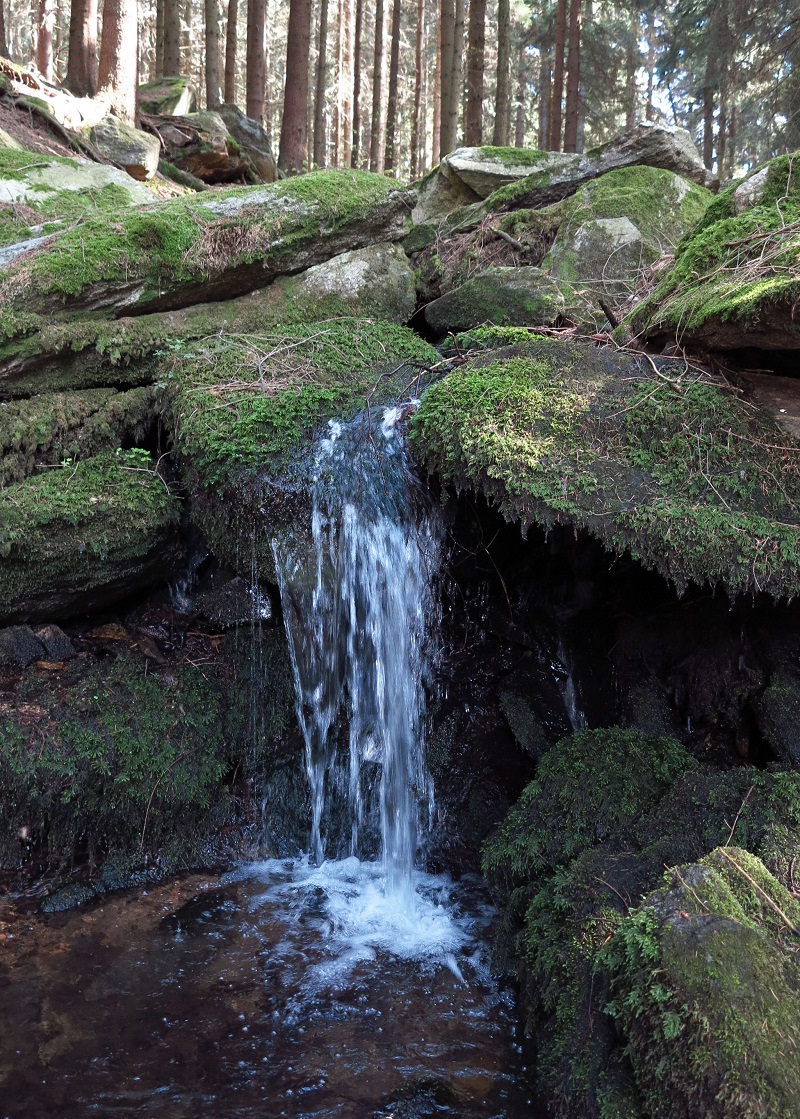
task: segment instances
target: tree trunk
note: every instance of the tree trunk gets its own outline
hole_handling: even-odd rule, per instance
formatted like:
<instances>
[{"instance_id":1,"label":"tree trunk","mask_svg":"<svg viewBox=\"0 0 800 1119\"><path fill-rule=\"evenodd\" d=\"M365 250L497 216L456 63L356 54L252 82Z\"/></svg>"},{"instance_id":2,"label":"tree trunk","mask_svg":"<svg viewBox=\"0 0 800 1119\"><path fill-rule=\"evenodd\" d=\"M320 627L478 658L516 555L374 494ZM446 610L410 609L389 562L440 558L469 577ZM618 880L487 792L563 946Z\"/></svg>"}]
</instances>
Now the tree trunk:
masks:
<instances>
[{"instance_id":1,"label":"tree trunk","mask_svg":"<svg viewBox=\"0 0 800 1119\"><path fill-rule=\"evenodd\" d=\"M517 83L516 112L514 144L518 148L523 148L525 144L526 118L526 106L525 108L527 85L526 58L526 44L523 40L519 48Z\"/></svg>"},{"instance_id":2,"label":"tree trunk","mask_svg":"<svg viewBox=\"0 0 800 1119\"><path fill-rule=\"evenodd\" d=\"M107 102L110 111L127 123L135 123L138 81L138 16L136 0L105 0L103 11L103 28L99 62L98 85L101 94Z\"/></svg>"},{"instance_id":3,"label":"tree trunk","mask_svg":"<svg viewBox=\"0 0 800 1119\"><path fill-rule=\"evenodd\" d=\"M325 115L325 101L327 77L328 0L320 0L318 50L316 77L314 119L314 139L313 160L315 167L325 167L327 162L326 126Z\"/></svg>"},{"instance_id":4,"label":"tree trunk","mask_svg":"<svg viewBox=\"0 0 800 1119\"><path fill-rule=\"evenodd\" d=\"M636 121L637 93L636 77L638 68L639 58L638 38L639 34L639 9L634 9L631 13L628 37L626 44L625 84L625 94L626 130L632 129Z\"/></svg>"},{"instance_id":5,"label":"tree trunk","mask_svg":"<svg viewBox=\"0 0 800 1119\"><path fill-rule=\"evenodd\" d=\"M226 34L225 76L224 81L224 103L235 104L236 98L236 77L237 41L238 0L228 0Z\"/></svg>"},{"instance_id":6,"label":"tree trunk","mask_svg":"<svg viewBox=\"0 0 800 1119\"><path fill-rule=\"evenodd\" d=\"M509 142L510 119L510 0L498 0L498 44L497 77L493 142L494 146L507 146Z\"/></svg>"},{"instance_id":7,"label":"tree trunk","mask_svg":"<svg viewBox=\"0 0 800 1119\"><path fill-rule=\"evenodd\" d=\"M574 153L577 149L578 124L579 112L581 25L581 0L570 0L568 65L564 151Z\"/></svg>"},{"instance_id":8,"label":"tree trunk","mask_svg":"<svg viewBox=\"0 0 800 1119\"><path fill-rule=\"evenodd\" d=\"M163 61L164 45L164 0L156 0L155 54L154 79L161 79L164 75Z\"/></svg>"},{"instance_id":9,"label":"tree trunk","mask_svg":"<svg viewBox=\"0 0 800 1119\"><path fill-rule=\"evenodd\" d=\"M220 104L221 89L220 82L220 45L219 22L219 0L205 0L205 66L206 88L206 104L209 109L217 108Z\"/></svg>"},{"instance_id":10,"label":"tree trunk","mask_svg":"<svg viewBox=\"0 0 800 1119\"><path fill-rule=\"evenodd\" d=\"M0 54L4 57L9 57L10 54L6 32L5 24L4 5L3 0L0 0Z\"/></svg>"},{"instance_id":11,"label":"tree trunk","mask_svg":"<svg viewBox=\"0 0 800 1119\"><path fill-rule=\"evenodd\" d=\"M464 139L467 146L478 146L482 144L483 136L483 108L484 86L486 0L470 0L468 33L466 80L466 97Z\"/></svg>"},{"instance_id":12,"label":"tree trunk","mask_svg":"<svg viewBox=\"0 0 800 1119\"><path fill-rule=\"evenodd\" d=\"M394 0L392 15L390 63L384 167L386 173L395 171L395 150L396 144L400 38L400 17L401 11L400 0Z\"/></svg>"},{"instance_id":13,"label":"tree trunk","mask_svg":"<svg viewBox=\"0 0 800 1119\"><path fill-rule=\"evenodd\" d=\"M341 63L339 79L341 112L340 123L340 153L338 165L347 168L352 164L353 120L352 116L354 81L354 26L352 0L342 0L341 9L342 37Z\"/></svg>"},{"instance_id":14,"label":"tree trunk","mask_svg":"<svg viewBox=\"0 0 800 1119\"><path fill-rule=\"evenodd\" d=\"M379 169L381 142L381 128L382 88L383 68L384 6L383 0L376 1L374 40L372 105L370 147L370 170L376 173Z\"/></svg>"},{"instance_id":15,"label":"tree trunk","mask_svg":"<svg viewBox=\"0 0 800 1119\"><path fill-rule=\"evenodd\" d=\"M264 113L266 82L266 0L248 0L247 7L246 74L246 115L262 124L264 123Z\"/></svg>"},{"instance_id":16,"label":"tree trunk","mask_svg":"<svg viewBox=\"0 0 800 1119\"><path fill-rule=\"evenodd\" d=\"M645 116L646 121L652 122L655 118L653 98L655 81L655 13L654 11L649 14L648 21L648 32L647 41L648 45L647 64L647 94Z\"/></svg>"},{"instance_id":17,"label":"tree trunk","mask_svg":"<svg viewBox=\"0 0 800 1119\"><path fill-rule=\"evenodd\" d=\"M720 105L717 142L716 146L717 168L717 174L720 179L723 179L726 168L726 154L728 125L727 100L727 90L723 87L720 91Z\"/></svg>"},{"instance_id":18,"label":"tree trunk","mask_svg":"<svg viewBox=\"0 0 800 1119\"><path fill-rule=\"evenodd\" d=\"M441 117L442 73L442 36L441 11L437 0L436 7L436 57L434 73L433 112L432 147L432 163L435 167L440 161Z\"/></svg>"},{"instance_id":19,"label":"tree trunk","mask_svg":"<svg viewBox=\"0 0 800 1119\"><path fill-rule=\"evenodd\" d=\"M451 128L455 136L456 146L459 141L459 118L464 101L464 69L466 0L455 0L454 44L453 49L453 73L452 77L453 95L451 106L451 112L454 118L451 123Z\"/></svg>"},{"instance_id":20,"label":"tree trunk","mask_svg":"<svg viewBox=\"0 0 800 1119\"><path fill-rule=\"evenodd\" d=\"M457 147L457 128L453 129L453 122L457 120L457 92L454 88L454 66L455 24L456 20L455 0L440 0L440 24L441 30L440 53L441 94L440 103L440 153L442 158Z\"/></svg>"},{"instance_id":21,"label":"tree trunk","mask_svg":"<svg viewBox=\"0 0 800 1119\"><path fill-rule=\"evenodd\" d=\"M558 0L556 19L553 76L549 116L549 131L548 148L555 151L561 150L562 104L564 79L564 61L566 30L567 6L567 0Z\"/></svg>"},{"instance_id":22,"label":"tree trunk","mask_svg":"<svg viewBox=\"0 0 800 1119\"><path fill-rule=\"evenodd\" d=\"M549 124L549 109L552 95L551 86L551 79L552 75L549 54L543 38L539 46L540 57L539 66L538 99L538 120L537 145L540 150L545 150L548 144Z\"/></svg>"},{"instance_id":23,"label":"tree trunk","mask_svg":"<svg viewBox=\"0 0 800 1119\"><path fill-rule=\"evenodd\" d=\"M55 19L55 9L54 0L39 0L38 11L37 66L39 71L47 81L52 82L54 77L53 62L53 34Z\"/></svg>"},{"instance_id":24,"label":"tree trunk","mask_svg":"<svg viewBox=\"0 0 800 1119\"><path fill-rule=\"evenodd\" d=\"M65 81L66 87L77 96L94 96L97 90L97 38L98 16L97 0L72 0L70 19L67 73Z\"/></svg>"},{"instance_id":25,"label":"tree trunk","mask_svg":"<svg viewBox=\"0 0 800 1119\"><path fill-rule=\"evenodd\" d=\"M712 44L710 44L707 57L703 90L703 118L704 122L703 141L703 159L705 167L710 170L713 166L714 156L714 125L715 95L717 87L717 56Z\"/></svg>"},{"instance_id":26,"label":"tree trunk","mask_svg":"<svg viewBox=\"0 0 800 1119\"><path fill-rule=\"evenodd\" d=\"M353 140L351 164L353 168L358 167L362 159L362 132L363 128L361 91L362 83L363 55L362 47L364 15L364 0L356 0L353 63L353 97L352 130Z\"/></svg>"},{"instance_id":27,"label":"tree trunk","mask_svg":"<svg viewBox=\"0 0 800 1119\"><path fill-rule=\"evenodd\" d=\"M180 34L181 30L180 7L180 0L164 0L163 62L164 76L177 76L181 74L181 49Z\"/></svg>"},{"instance_id":28,"label":"tree trunk","mask_svg":"<svg viewBox=\"0 0 800 1119\"><path fill-rule=\"evenodd\" d=\"M410 159L410 173L412 181L420 175L421 163L420 155L423 138L424 119L423 114L423 92L424 70L423 62L424 48L424 0L417 0L417 23L415 35L415 76L414 109L411 140Z\"/></svg>"},{"instance_id":29,"label":"tree trunk","mask_svg":"<svg viewBox=\"0 0 800 1119\"><path fill-rule=\"evenodd\" d=\"M308 108L308 62L311 46L311 0L291 0L287 36L286 71L283 112L278 162L278 168L286 172L297 172L302 171L306 156Z\"/></svg>"}]
</instances>

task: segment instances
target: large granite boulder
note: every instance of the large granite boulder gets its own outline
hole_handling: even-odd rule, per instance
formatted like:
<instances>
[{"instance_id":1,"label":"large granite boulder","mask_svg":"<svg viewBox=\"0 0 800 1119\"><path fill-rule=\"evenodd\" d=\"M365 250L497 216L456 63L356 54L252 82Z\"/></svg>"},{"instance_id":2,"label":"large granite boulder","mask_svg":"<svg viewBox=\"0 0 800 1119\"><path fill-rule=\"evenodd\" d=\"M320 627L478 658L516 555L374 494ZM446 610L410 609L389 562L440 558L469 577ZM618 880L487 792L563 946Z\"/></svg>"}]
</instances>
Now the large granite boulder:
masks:
<instances>
[{"instance_id":1,"label":"large granite boulder","mask_svg":"<svg viewBox=\"0 0 800 1119\"><path fill-rule=\"evenodd\" d=\"M440 337L450 332L465 331L485 323L501 326L551 326L565 310L566 303L564 292L566 286L534 267L491 267L483 270L460 286L444 294L425 307L425 321L434 334Z\"/></svg>"},{"instance_id":2,"label":"large granite boulder","mask_svg":"<svg viewBox=\"0 0 800 1119\"><path fill-rule=\"evenodd\" d=\"M672 266L662 273L653 293L632 313L629 325L655 345L678 341L683 345L723 351L750 348L770 350L800 350L800 322L796 316L797 262L800 246L800 177L795 167L800 156L781 156L718 195L693 233L681 243Z\"/></svg>"},{"instance_id":3,"label":"large granite boulder","mask_svg":"<svg viewBox=\"0 0 800 1119\"><path fill-rule=\"evenodd\" d=\"M157 138L125 123L116 117L110 115L105 117L88 130L89 138L97 149L114 164L120 167L136 180L142 181L153 178L157 169L160 153L160 144Z\"/></svg>"},{"instance_id":4,"label":"large granite boulder","mask_svg":"<svg viewBox=\"0 0 800 1119\"><path fill-rule=\"evenodd\" d=\"M139 84L138 95L140 112L147 115L164 116L181 116L195 111L197 102L196 93L191 83L191 79L185 76L167 76L148 83Z\"/></svg>"},{"instance_id":5,"label":"large granite boulder","mask_svg":"<svg viewBox=\"0 0 800 1119\"><path fill-rule=\"evenodd\" d=\"M206 183L223 183L243 180L249 170L249 164L220 114L209 110L157 121L158 133L164 152L164 158L176 168Z\"/></svg>"},{"instance_id":6,"label":"large granite boulder","mask_svg":"<svg viewBox=\"0 0 800 1119\"><path fill-rule=\"evenodd\" d=\"M279 177L276 163L266 131L260 123L248 117L235 104L226 104L215 110L225 123L231 135L246 156L254 172L264 183L275 182Z\"/></svg>"}]
</instances>

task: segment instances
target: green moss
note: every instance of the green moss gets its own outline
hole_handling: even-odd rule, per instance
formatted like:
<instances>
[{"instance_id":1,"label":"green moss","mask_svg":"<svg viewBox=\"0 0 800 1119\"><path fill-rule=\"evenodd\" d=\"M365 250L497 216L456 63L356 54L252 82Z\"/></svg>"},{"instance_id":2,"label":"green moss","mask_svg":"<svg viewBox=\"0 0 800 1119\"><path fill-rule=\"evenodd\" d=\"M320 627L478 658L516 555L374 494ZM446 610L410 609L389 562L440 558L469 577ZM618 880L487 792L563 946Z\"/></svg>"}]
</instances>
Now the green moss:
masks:
<instances>
[{"instance_id":1,"label":"green moss","mask_svg":"<svg viewBox=\"0 0 800 1119\"><path fill-rule=\"evenodd\" d=\"M789 763L796 765L800 764L800 680L792 673L783 671L775 675L758 701L759 721L762 732L777 757Z\"/></svg>"},{"instance_id":2,"label":"green moss","mask_svg":"<svg viewBox=\"0 0 800 1119\"><path fill-rule=\"evenodd\" d=\"M550 158L550 153L536 149L498 146L481 146L475 149L477 160L495 162L516 167L534 167Z\"/></svg>"},{"instance_id":3,"label":"green moss","mask_svg":"<svg viewBox=\"0 0 800 1119\"><path fill-rule=\"evenodd\" d=\"M695 231L683 240L673 266L666 272L651 295L636 310L629 320L632 329L649 334L691 333L714 321L752 323L772 305L794 301L800 292L796 266L800 238L796 226L800 218L800 155L778 157L770 163L763 192L755 205L736 215L734 201L735 185L716 199Z\"/></svg>"},{"instance_id":4,"label":"green moss","mask_svg":"<svg viewBox=\"0 0 800 1119\"><path fill-rule=\"evenodd\" d=\"M800 1042L800 976L792 930L800 928L800 905L769 873L757 858L738 848L718 848L698 864L669 874L667 886L626 919L597 960L610 973L614 998L608 1008L626 1035L628 1052L647 1113L655 1119L676 1119L691 1113L719 1119L734 1115L749 1119L766 1115L787 1119L794 1115L800 1092L800 1064L794 1059Z\"/></svg>"},{"instance_id":5,"label":"green moss","mask_svg":"<svg viewBox=\"0 0 800 1119\"><path fill-rule=\"evenodd\" d=\"M152 387L143 387L120 393L112 389L97 389L65 394L48 394L12 403L0 403L0 488L23 479L43 465L53 465L65 460L91 457L103 451L113 450L123 443L136 444L148 434L157 414L157 393Z\"/></svg>"},{"instance_id":6,"label":"green moss","mask_svg":"<svg viewBox=\"0 0 800 1119\"><path fill-rule=\"evenodd\" d=\"M329 236L369 213L397 189L397 183L368 172L316 172L267 186L216 191L212 202L203 196L190 196L143 209L128 209L100 217L87 217L78 227L66 231L49 250L9 269L3 279L4 297L12 303L24 299L27 306L47 295L74 297L94 284L135 284L140 287L137 302L142 304L181 284L197 283L236 267L265 260L273 270L291 269L298 247L319 234L321 225ZM223 202L235 198L244 205L226 216Z\"/></svg>"},{"instance_id":7,"label":"green moss","mask_svg":"<svg viewBox=\"0 0 800 1119\"><path fill-rule=\"evenodd\" d=\"M595 534L613 551L629 551L634 558L667 576L682 591L690 581L722 583L733 593L752 589L790 597L797 593L800 570L800 518L797 456L770 419L708 381L684 382L676 388L633 359L615 358L606 352L540 339L525 356L499 361L475 361L428 389L412 425L412 444L425 465L450 483L483 491L507 517L528 524L572 523Z\"/></svg>"},{"instance_id":8,"label":"green moss","mask_svg":"<svg viewBox=\"0 0 800 1119\"><path fill-rule=\"evenodd\" d=\"M122 577L135 590L137 573L157 560L160 551L164 570L168 570L175 553L174 536L179 516L179 503L156 473L148 453L140 451L120 451L57 467L0 490L0 616L23 615L41 602L59 602L59 593L89 594Z\"/></svg>"},{"instance_id":9,"label":"green moss","mask_svg":"<svg viewBox=\"0 0 800 1119\"><path fill-rule=\"evenodd\" d=\"M450 341L442 347L443 352L449 352L457 347L462 352L470 350L490 350L502 348L508 346L525 346L533 339L540 337L533 328L508 326L481 326L474 329L456 334L454 341Z\"/></svg>"}]
</instances>

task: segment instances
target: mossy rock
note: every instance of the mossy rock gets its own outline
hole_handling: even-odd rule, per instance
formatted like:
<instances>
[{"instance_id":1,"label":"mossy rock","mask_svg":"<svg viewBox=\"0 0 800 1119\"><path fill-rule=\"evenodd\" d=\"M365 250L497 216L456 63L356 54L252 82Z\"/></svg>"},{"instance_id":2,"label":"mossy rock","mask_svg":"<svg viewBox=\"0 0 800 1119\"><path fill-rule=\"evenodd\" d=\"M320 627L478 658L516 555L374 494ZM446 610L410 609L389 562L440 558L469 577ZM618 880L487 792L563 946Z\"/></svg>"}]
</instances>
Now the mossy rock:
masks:
<instances>
[{"instance_id":1,"label":"mossy rock","mask_svg":"<svg viewBox=\"0 0 800 1119\"><path fill-rule=\"evenodd\" d=\"M107 452L79 462L63 464L0 490L0 620L54 619L105 606L147 586L164 584L183 557L177 533L181 506L157 471L147 451Z\"/></svg>"},{"instance_id":2,"label":"mossy rock","mask_svg":"<svg viewBox=\"0 0 800 1119\"><path fill-rule=\"evenodd\" d=\"M88 130L89 138L94 146L111 162L121 167L134 179L140 181L151 179L157 170L161 147L158 137L131 126L113 115L108 115Z\"/></svg>"},{"instance_id":3,"label":"mossy rock","mask_svg":"<svg viewBox=\"0 0 800 1119\"><path fill-rule=\"evenodd\" d=\"M227 299L265 286L279 274L297 272L346 251L379 242L398 240L407 232L413 196L398 189L395 182L367 172L315 172L266 186L229 189L183 198L83 221L12 265L0 278L0 298L6 311L43 312L103 310L107 313L172 309L210 300Z\"/></svg>"},{"instance_id":4,"label":"mossy rock","mask_svg":"<svg viewBox=\"0 0 800 1119\"><path fill-rule=\"evenodd\" d=\"M661 277L653 292L630 316L628 326L657 345L677 339L683 344L720 351L750 347L782 350L800 348L800 329L793 310L800 288L796 265L800 244L800 154L779 157L738 185L733 185L716 198L695 230L680 245L673 264Z\"/></svg>"},{"instance_id":5,"label":"mossy rock","mask_svg":"<svg viewBox=\"0 0 800 1119\"><path fill-rule=\"evenodd\" d=\"M767 414L743 403L709 379L671 383L675 364L662 360L657 374L642 360L583 345L533 337L513 352L477 357L428 389L412 424L411 443L422 464L451 485L484 493L508 519L527 525L566 523L588 530L614 552L625 553L671 580L681 593L690 582L724 585L731 594L754 590L792 598L800 588L800 518L796 515L800 468L795 446Z\"/></svg>"},{"instance_id":6,"label":"mossy rock","mask_svg":"<svg viewBox=\"0 0 800 1119\"><path fill-rule=\"evenodd\" d=\"M580 188L570 200L562 205L563 216L553 247L542 263L543 269L552 275L575 284L596 308L599 298L618 304L634 290L643 270L664 254L671 252L687 231L698 223L712 199L710 191L666 170L636 165L613 171Z\"/></svg>"},{"instance_id":7,"label":"mossy rock","mask_svg":"<svg viewBox=\"0 0 800 1119\"><path fill-rule=\"evenodd\" d=\"M757 705L757 712L760 728L776 757L789 764L800 767L800 676L788 668L775 674L768 686L759 698Z\"/></svg>"},{"instance_id":8,"label":"mossy rock","mask_svg":"<svg viewBox=\"0 0 800 1119\"><path fill-rule=\"evenodd\" d=\"M138 96L140 111L150 115L181 116L195 111L197 99L191 83L191 79L185 76L166 76L154 81L140 84L138 88Z\"/></svg>"},{"instance_id":9,"label":"mossy rock","mask_svg":"<svg viewBox=\"0 0 800 1119\"><path fill-rule=\"evenodd\" d=\"M55 232L79 218L98 217L128 207L154 201L152 193L115 167L101 165L82 159L35 154L16 148L0 147L0 246L12 245Z\"/></svg>"},{"instance_id":10,"label":"mossy rock","mask_svg":"<svg viewBox=\"0 0 800 1119\"><path fill-rule=\"evenodd\" d=\"M495 267L486 269L456 288L425 306L425 319L431 330L440 337L450 332L466 331L486 323L498 326L544 326L554 324L567 306L564 293L570 287L555 280L536 268Z\"/></svg>"},{"instance_id":11,"label":"mossy rock","mask_svg":"<svg viewBox=\"0 0 800 1119\"><path fill-rule=\"evenodd\" d=\"M407 328L370 320L338 319L251 334L211 337L175 353L167 390L170 402L168 416L185 483L192 494L194 520L204 531L216 555L248 578L255 568L263 579L274 578L271 541L280 525L309 514L309 453L314 437L331 418L347 418L370 404L385 403L426 380L427 370L439 360L436 351Z\"/></svg>"},{"instance_id":12,"label":"mossy rock","mask_svg":"<svg viewBox=\"0 0 800 1119\"><path fill-rule=\"evenodd\" d=\"M800 903L774 879L756 857L737 847L718 848L700 862L670 873L667 887L651 896L623 922L599 958L611 976L613 999L608 1008L625 1034L629 1056L646 1115L661 1119L700 1115L714 1119L770 1117L793 1119L800 1096L800 1063L794 1058L800 1043L800 968L795 941L800 932Z\"/></svg>"}]
</instances>

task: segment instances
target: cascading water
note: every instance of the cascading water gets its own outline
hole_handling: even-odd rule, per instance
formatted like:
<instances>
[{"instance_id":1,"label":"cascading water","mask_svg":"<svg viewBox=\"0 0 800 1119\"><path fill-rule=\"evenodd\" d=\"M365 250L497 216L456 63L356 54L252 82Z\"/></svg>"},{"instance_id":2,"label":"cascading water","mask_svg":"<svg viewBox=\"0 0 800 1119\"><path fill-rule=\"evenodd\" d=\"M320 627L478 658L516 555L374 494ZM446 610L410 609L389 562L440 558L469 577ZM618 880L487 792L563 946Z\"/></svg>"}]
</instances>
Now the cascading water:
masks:
<instances>
[{"instance_id":1,"label":"cascading water","mask_svg":"<svg viewBox=\"0 0 800 1119\"><path fill-rule=\"evenodd\" d=\"M400 408L367 411L347 425L332 421L315 457L311 536L287 532L272 543L294 672L297 715L304 739L312 803L311 856L316 865L332 854L341 855L341 835L344 830L350 856L369 854L369 835L379 831L386 895L410 900L420 811L432 808L433 791L423 759L424 683L430 656L430 634L425 625L435 613L431 584L439 560L440 536L433 513L416 508L414 480L399 426ZM337 746L340 715L348 722L349 756L343 760ZM346 806L347 826L338 826L338 849L333 807L338 797Z\"/></svg>"}]
</instances>

